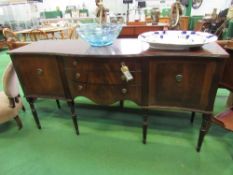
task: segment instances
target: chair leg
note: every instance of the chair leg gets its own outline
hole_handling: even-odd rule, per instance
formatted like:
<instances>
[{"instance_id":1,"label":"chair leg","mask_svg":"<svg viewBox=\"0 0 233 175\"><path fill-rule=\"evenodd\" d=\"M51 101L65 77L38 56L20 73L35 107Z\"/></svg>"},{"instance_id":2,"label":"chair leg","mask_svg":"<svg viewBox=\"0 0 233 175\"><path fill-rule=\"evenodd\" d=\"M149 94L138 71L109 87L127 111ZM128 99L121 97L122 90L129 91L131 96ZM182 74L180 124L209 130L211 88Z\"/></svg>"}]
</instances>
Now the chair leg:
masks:
<instances>
[{"instance_id":1,"label":"chair leg","mask_svg":"<svg viewBox=\"0 0 233 175\"><path fill-rule=\"evenodd\" d=\"M22 130L23 125L21 121L21 120L18 115L15 117L14 118L18 126L19 131L21 128Z\"/></svg>"},{"instance_id":2,"label":"chair leg","mask_svg":"<svg viewBox=\"0 0 233 175\"><path fill-rule=\"evenodd\" d=\"M56 100L57 105L58 109L61 109L60 102L59 100Z\"/></svg>"},{"instance_id":3,"label":"chair leg","mask_svg":"<svg viewBox=\"0 0 233 175\"><path fill-rule=\"evenodd\" d=\"M197 113L193 112L192 112L190 120L190 123L193 124L195 118L195 114Z\"/></svg>"},{"instance_id":4,"label":"chair leg","mask_svg":"<svg viewBox=\"0 0 233 175\"><path fill-rule=\"evenodd\" d=\"M26 112L26 109L24 105L22 105L22 108L23 112Z\"/></svg>"}]
</instances>

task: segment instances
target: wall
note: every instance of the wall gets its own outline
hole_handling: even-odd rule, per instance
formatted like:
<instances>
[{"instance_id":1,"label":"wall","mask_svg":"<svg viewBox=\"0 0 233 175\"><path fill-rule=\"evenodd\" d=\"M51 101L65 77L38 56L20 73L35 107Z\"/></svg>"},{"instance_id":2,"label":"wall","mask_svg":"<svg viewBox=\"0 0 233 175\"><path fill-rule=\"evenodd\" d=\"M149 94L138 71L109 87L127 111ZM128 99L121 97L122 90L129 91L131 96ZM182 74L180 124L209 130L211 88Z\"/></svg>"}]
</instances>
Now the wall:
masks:
<instances>
[{"instance_id":1,"label":"wall","mask_svg":"<svg viewBox=\"0 0 233 175\"><path fill-rule=\"evenodd\" d=\"M6 21L26 21L31 20L33 23L33 20L39 18L40 11L46 11L55 10L57 6L64 12L67 5L74 5L81 8L84 4L89 10L91 16L94 16L96 7L95 4L95 0L43 0L43 3L23 4L12 5L4 6L0 6L0 20L2 24ZM230 6L232 0L203 0L202 6L198 9L192 9L191 15L204 15L213 11L213 8L217 8L218 12ZM123 4L123 0L104 0L105 6L110 9L112 13L126 13L127 5ZM166 0L162 3L160 3L164 1L158 0L147 0L147 7L151 8L153 7L166 8L170 7L175 0ZM134 4L130 4L131 13L136 7L136 1L134 0ZM5 3L8 0L4 0ZM2 1L0 0L0 2L4 2Z\"/></svg>"},{"instance_id":2,"label":"wall","mask_svg":"<svg viewBox=\"0 0 233 175\"><path fill-rule=\"evenodd\" d=\"M203 2L200 8L196 9L192 9L191 13L192 17L194 15L203 15L212 13L213 9L216 8L218 13L223 10L229 7L231 3L232 0L203 0Z\"/></svg>"},{"instance_id":3,"label":"wall","mask_svg":"<svg viewBox=\"0 0 233 175\"><path fill-rule=\"evenodd\" d=\"M92 13L92 14L94 13L96 8L95 1L96 0L44 0L44 9L42 10L54 10L56 6L59 6L62 11L64 11L66 6L69 5L75 5L81 7L84 2L88 8ZM127 9L127 5L125 4L123 4L123 0L104 0L104 3L107 8L112 9L110 10L114 13L125 13ZM161 0L147 0L147 6L150 7L170 7L171 3L172 3L176 0L166 0L165 3L160 3ZM130 8L135 10L137 2L134 0L134 4L130 4Z\"/></svg>"},{"instance_id":4,"label":"wall","mask_svg":"<svg viewBox=\"0 0 233 175\"><path fill-rule=\"evenodd\" d=\"M91 12L91 14L94 14L95 10L95 0L44 0L44 9L41 10L54 10L56 6L59 6L63 12L65 9L66 5L75 5L81 7L84 2L88 8ZM230 6L232 0L203 0L202 6L198 9L192 9L191 14L192 15L203 15L211 13L213 10L213 8L217 8L218 12L227 8ZM114 13L125 13L127 8L127 5L122 3L124 1L122 0L104 0L105 6L110 9ZM159 0L147 0L147 7L150 7L169 8L171 5L175 0L165 0L165 3L160 3L163 1ZM132 10L136 8L136 1L134 0L134 4L130 4L130 9Z\"/></svg>"}]
</instances>

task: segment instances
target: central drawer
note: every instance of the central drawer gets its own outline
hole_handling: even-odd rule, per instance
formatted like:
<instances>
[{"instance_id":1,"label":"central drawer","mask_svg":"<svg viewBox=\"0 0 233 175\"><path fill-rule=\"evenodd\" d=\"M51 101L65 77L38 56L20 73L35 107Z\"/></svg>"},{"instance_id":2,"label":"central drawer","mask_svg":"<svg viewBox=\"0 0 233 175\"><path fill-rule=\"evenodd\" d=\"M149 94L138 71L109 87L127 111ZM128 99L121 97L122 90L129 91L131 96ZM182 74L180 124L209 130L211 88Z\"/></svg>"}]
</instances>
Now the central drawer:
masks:
<instances>
[{"instance_id":1,"label":"central drawer","mask_svg":"<svg viewBox=\"0 0 233 175\"><path fill-rule=\"evenodd\" d=\"M70 58L64 60L65 64L65 70L67 78L69 82L78 82L92 84L114 85L126 84L141 85L142 78L141 63L132 61L124 60L110 61L106 60L104 61L92 62L85 59L80 59ZM132 74L133 78L132 80L127 81L125 76L124 75L121 71L122 64L123 65L128 67L130 73Z\"/></svg>"},{"instance_id":2,"label":"central drawer","mask_svg":"<svg viewBox=\"0 0 233 175\"><path fill-rule=\"evenodd\" d=\"M110 61L107 59L99 61L93 61L87 58L80 59L72 58L66 58L65 60L64 58L65 68L66 69L68 69L73 68L79 71L94 71L94 70L98 71L102 70L107 71L120 71L122 65L126 65L129 69L129 71L141 71L141 64L138 62L126 60L120 59L115 60L117 61Z\"/></svg>"},{"instance_id":3,"label":"central drawer","mask_svg":"<svg viewBox=\"0 0 233 175\"><path fill-rule=\"evenodd\" d=\"M122 72L118 71L80 71L73 69L66 69L66 73L67 75L68 81L78 82L94 84L105 84L109 85L122 84L141 84L141 72L137 71L131 71L130 73L132 74L133 78L132 80L127 81L125 77Z\"/></svg>"},{"instance_id":4,"label":"central drawer","mask_svg":"<svg viewBox=\"0 0 233 175\"><path fill-rule=\"evenodd\" d=\"M126 99L131 100L141 105L142 87L142 74L141 63L132 61L118 59L113 61L108 61L108 59L95 61L88 59L83 58L83 59L70 58L68 59L64 59L66 76L68 81L68 85L72 96L74 98L78 96L84 96L90 99L99 104L111 104L117 101ZM129 70L133 77L129 82L121 71L122 65L127 66Z\"/></svg>"},{"instance_id":5,"label":"central drawer","mask_svg":"<svg viewBox=\"0 0 233 175\"><path fill-rule=\"evenodd\" d=\"M141 104L142 88L141 86L137 85L96 85L84 83L76 83L74 81L70 87L71 93L71 97L84 96L90 99L99 104L101 104L108 105L120 100L131 100L137 103L137 104Z\"/></svg>"}]
</instances>

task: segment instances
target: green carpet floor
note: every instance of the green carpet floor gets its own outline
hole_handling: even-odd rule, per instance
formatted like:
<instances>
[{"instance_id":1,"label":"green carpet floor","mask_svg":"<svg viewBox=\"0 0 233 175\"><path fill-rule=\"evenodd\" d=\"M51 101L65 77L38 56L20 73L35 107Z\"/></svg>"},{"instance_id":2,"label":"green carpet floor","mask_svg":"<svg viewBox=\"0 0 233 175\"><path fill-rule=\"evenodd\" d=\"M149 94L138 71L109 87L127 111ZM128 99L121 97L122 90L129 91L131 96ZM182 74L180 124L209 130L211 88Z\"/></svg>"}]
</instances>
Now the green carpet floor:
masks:
<instances>
[{"instance_id":1,"label":"green carpet floor","mask_svg":"<svg viewBox=\"0 0 233 175\"><path fill-rule=\"evenodd\" d=\"M148 144L144 145L141 142L141 116L136 109L134 113L126 113L100 109L96 108L90 109L79 106L79 102L84 103L90 103L86 98L78 98L76 108L79 118L80 132L80 136L75 135L69 109L65 102L61 102L62 110L57 109L55 101L51 100L40 99L36 102L36 106L42 125L43 130L37 130L29 107L24 98L24 102L27 109L26 113L19 112L24 125L23 129L19 131L14 121L0 125L0 175L110 175L233 175L233 133L227 131L215 125L213 125L206 137L200 153L195 151L201 119L200 114L197 115L194 125L189 124L190 112L168 112L155 110L151 112L150 117L148 140ZM217 96L215 106L215 113L224 110L228 91L220 89ZM10 60L5 50L0 53L0 78L5 67ZM133 108L137 108L137 106L131 102L127 102L126 107Z\"/></svg>"}]
</instances>

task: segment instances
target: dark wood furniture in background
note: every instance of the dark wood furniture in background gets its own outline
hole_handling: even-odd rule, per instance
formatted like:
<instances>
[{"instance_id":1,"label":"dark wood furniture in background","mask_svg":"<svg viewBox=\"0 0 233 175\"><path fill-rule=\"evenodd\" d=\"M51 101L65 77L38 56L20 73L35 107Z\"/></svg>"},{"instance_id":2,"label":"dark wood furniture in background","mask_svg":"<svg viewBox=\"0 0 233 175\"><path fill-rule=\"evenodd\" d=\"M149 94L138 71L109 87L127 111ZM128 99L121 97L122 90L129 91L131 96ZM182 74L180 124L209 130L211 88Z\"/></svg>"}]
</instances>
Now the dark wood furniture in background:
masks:
<instances>
[{"instance_id":1,"label":"dark wood furniture in background","mask_svg":"<svg viewBox=\"0 0 233 175\"><path fill-rule=\"evenodd\" d=\"M162 24L160 25L127 25L122 27L122 30L119 36L119 38L137 38L139 34L143 33L144 32L153 31L157 31L166 29L168 26L166 24Z\"/></svg>"},{"instance_id":2,"label":"dark wood furniture in background","mask_svg":"<svg viewBox=\"0 0 233 175\"><path fill-rule=\"evenodd\" d=\"M223 40L217 42L229 53L230 57L231 58L227 59L221 79L219 85L221 88L225 88L229 90L230 90L231 93L229 97L228 96L227 107L230 109L227 109L219 114L213 118L214 123L215 122L224 128L228 130L233 131L233 71L232 73L233 67L233 41L229 40Z\"/></svg>"},{"instance_id":3,"label":"dark wood furniture in background","mask_svg":"<svg viewBox=\"0 0 233 175\"><path fill-rule=\"evenodd\" d=\"M5 48L7 46L6 43L5 39L3 35L3 28L0 28L0 49Z\"/></svg>"},{"instance_id":4,"label":"dark wood furniture in background","mask_svg":"<svg viewBox=\"0 0 233 175\"><path fill-rule=\"evenodd\" d=\"M144 109L155 108L164 108L185 110L199 112L203 113L203 122L200 131L197 147L197 151L200 151L201 145L211 123L213 106L219 81L223 71L224 63L228 55L218 44L214 43L208 44L199 49L183 51L161 51L149 49L149 45L141 42L136 39L117 39L112 46L102 47L92 47L82 40L71 40L59 41L50 40L37 42L9 52L20 81L23 90L32 110L33 115L39 129L40 127L39 120L33 102L35 98L40 97L66 100L70 105L73 120L77 134L79 133L73 98L80 96L85 96L97 103L106 105L111 104L117 101L128 99L134 101ZM127 82L120 70L122 65L127 65L134 78L132 81ZM146 143L147 123L147 116L145 116L143 126L143 143Z\"/></svg>"}]
</instances>

